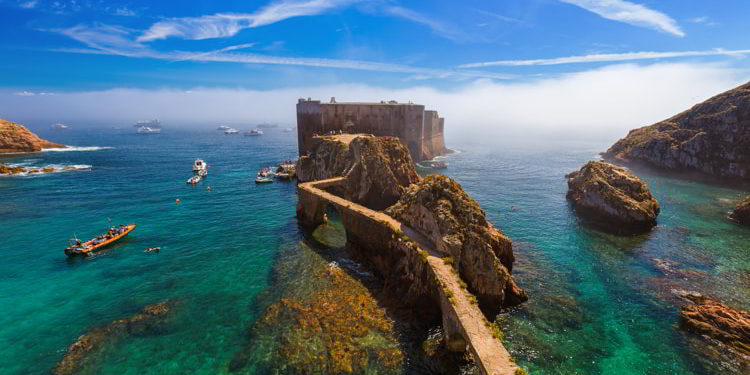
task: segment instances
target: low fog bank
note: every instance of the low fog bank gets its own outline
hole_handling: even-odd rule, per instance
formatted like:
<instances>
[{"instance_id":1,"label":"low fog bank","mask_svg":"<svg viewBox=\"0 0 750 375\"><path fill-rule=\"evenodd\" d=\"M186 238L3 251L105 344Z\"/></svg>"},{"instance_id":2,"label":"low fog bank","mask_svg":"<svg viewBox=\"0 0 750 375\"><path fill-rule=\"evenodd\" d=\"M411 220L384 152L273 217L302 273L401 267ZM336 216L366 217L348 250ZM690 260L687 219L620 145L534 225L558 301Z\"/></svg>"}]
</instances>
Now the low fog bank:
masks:
<instances>
[{"instance_id":1,"label":"low fog bank","mask_svg":"<svg viewBox=\"0 0 750 375\"><path fill-rule=\"evenodd\" d=\"M260 122L277 123L284 127L296 126L295 105L299 97L309 97L327 101L333 96L339 101L369 101L392 100L425 104L428 109L437 109L446 120L447 142L480 139L486 141L514 139L573 139L614 140L623 136L632 128L648 125L676 114L709 97L743 83L750 74L720 65L692 64L659 64L644 66L626 64L549 78L541 78L522 83L501 83L490 81L475 81L451 90L439 90L424 86L400 89L393 89L353 84L290 88L262 91L239 89L196 88L187 92L169 89L147 90L122 88L100 91L45 94L0 92L0 117L29 125L32 129L47 128L54 123L62 123L76 127L129 127L137 120L160 119L165 128L200 128L211 129L223 124L247 129Z\"/></svg>"}]
</instances>

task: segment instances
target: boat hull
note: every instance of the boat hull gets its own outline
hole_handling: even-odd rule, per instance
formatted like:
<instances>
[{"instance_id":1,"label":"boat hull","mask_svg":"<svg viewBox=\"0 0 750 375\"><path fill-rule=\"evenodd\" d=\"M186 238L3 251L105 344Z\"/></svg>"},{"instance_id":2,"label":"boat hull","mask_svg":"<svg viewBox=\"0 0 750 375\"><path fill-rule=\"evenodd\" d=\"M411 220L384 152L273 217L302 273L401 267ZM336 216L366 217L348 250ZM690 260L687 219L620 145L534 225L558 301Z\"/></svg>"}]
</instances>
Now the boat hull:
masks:
<instances>
[{"instance_id":1,"label":"boat hull","mask_svg":"<svg viewBox=\"0 0 750 375\"><path fill-rule=\"evenodd\" d=\"M65 254L70 257L77 256L81 256L90 255L103 249L113 244L126 236L136 228L136 224L131 224L126 226L123 232L111 238L97 244L93 244L93 240L88 241L80 248L73 248L69 247L64 250Z\"/></svg>"}]
</instances>

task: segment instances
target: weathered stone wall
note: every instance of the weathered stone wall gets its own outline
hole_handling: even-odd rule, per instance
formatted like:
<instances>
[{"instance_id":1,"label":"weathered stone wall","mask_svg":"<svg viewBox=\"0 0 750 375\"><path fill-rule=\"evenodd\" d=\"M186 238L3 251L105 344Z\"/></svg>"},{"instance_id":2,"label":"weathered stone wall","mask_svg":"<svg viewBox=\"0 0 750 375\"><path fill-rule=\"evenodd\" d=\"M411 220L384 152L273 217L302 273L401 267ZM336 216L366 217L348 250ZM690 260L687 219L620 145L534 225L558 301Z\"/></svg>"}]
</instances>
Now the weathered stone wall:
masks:
<instances>
[{"instance_id":1,"label":"weathered stone wall","mask_svg":"<svg viewBox=\"0 0 750 375\"><path fill-rule=\"evenodd\" d=\"M406 145L415 161L419 161L439 155L445 152L443 133L443 119L439 118L437 111L425 111L424 105L414 104L388 103L322 103L317 100L301 100L297 103L297 121L299 153L301 156L312 150L311 140L314 134L325 134L331 131L342 131L348 133L365 133L380 136L392 136L397 137Z\"/></svg>"}]
</instances>

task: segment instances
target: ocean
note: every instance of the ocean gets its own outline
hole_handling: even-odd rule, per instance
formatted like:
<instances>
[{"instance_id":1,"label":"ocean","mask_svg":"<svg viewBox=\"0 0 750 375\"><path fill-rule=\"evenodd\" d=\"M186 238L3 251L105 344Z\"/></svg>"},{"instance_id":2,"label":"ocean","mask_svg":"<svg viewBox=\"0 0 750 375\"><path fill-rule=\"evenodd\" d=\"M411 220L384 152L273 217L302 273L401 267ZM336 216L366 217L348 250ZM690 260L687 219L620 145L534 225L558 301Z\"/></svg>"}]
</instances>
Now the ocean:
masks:
<instances>
[{"instance_id":1,"label":"ocean","mask_svg":"<svg viewBox=\"0 0 750 375\"><path fill-rule=\"evenodd\" d=\"M89 374L226 373L245 374L288 373L442 373L419 353L427 334L415 331L377 303L379 282L366 267L351 260L343 249L345 234L334 214L331 223L310 234L298 227L295 217L296 187L291 181L256 186L254 176L259 169L296 156L296 134L270 128L260 137L226 135L218 131L181 131L166 129L159 135L137 135L132 129L50 132L42 135L54 141L85 148L64 151L0 156L0 163L40 166L79 166L87 169L34 176L0 178L0 250L5 260L0 265L0 373L39 374L51 372L73 342L91 330L134 315L145 306L170 300L169 318L144 330L117 332L87 358L77 372ZM507 347L522 366L537 374L712 374L741 373L738 365L693 336L679 330L679 303L672 290L690 290L709 294L737 308L750 310L750 231L727 220L727 214L746 191L660 176L648 171L638 171L662 206L659 224L650 234L623 238L602 233L580 222L566 201L566 175L607 148L608 142L560 142L530 146L451 141L447 145L460 151L442 158L450 167L440 171L458 181L514 243L516 280L531 296L527 303L499 315ZM63 252L69 238L87 239L104 232L109 224L137 223L137 229L118 244L87 259L67 259ZM326 307L335 302L348 309L350 299L369 314L363 326ZM209 177L194 187L184 184L197 157L209 163ZM330 350L341 342L355 349L346 356L331 355ZM318 327L313 335L296 327ZM144 253L146 248L159 246L160 253ZM340 278L332 269L346 270Z\"/></svg>"}]
</instances>

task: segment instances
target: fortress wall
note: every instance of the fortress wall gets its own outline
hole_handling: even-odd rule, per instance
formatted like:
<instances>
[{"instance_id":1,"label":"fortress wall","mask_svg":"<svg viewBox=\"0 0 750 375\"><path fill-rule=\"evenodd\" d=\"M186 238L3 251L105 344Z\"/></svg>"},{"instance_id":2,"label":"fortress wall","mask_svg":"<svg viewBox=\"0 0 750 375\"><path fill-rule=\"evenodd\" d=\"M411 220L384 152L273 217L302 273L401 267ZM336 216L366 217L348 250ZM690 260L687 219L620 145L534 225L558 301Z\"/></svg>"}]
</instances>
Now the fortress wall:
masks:
<instances>
[{"instance_id":1,"label":"fortress wall","mask_svg":"<svg viewBox=\"0 0 750 375\"><path fill-rule=\"evenodd\" d=\"M298 144L299 156L304 155L307 151L311 149L310 141L314 132L322 133L321 129L321 112L320 101L304 100L300 99L297 105L297 122Z\"/></svg>"}]
</instances>

